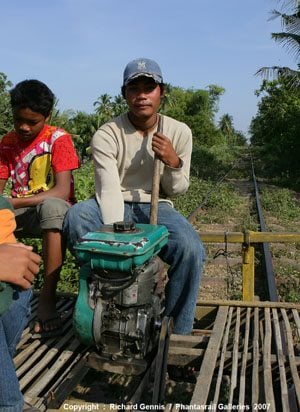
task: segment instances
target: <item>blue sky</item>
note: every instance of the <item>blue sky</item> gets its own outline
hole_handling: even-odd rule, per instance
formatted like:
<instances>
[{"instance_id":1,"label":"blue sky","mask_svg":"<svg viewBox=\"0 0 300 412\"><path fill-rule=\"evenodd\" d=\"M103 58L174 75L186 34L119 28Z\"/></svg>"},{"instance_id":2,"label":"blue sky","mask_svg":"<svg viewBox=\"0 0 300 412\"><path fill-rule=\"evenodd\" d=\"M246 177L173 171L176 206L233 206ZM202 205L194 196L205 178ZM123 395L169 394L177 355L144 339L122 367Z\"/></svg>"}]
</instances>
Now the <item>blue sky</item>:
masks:
<instances>
[{"instance_id":1,"label":"blue sky","mask_svg":"<svg viewBox=\"0 0 300 412\"><path fill-rule=\"evenodd\" d=\"M262 80L254 74L260 67L273 65L296 67L295 58L271 39L271 32L281 31L280 20L268 21L271 10L280 7L278 0L66 0L1 0L1 58L0 71L4 72L13 84L27 78L36 78L46 83L53 91L59 100L59 109L64 110L82 110L90 113L94 111L93 102L102 94L107 93L115 97L120 91L123 69L130 60L139 57L149 57L157 61L160 65L166 82L185 88L205 88L211 84L216 84L226 89L221 98L216 120L224 113L231 114L236 129L246 133L252 117L256 114L258 100L254 93Z\"/></svg>"}]
</instances>

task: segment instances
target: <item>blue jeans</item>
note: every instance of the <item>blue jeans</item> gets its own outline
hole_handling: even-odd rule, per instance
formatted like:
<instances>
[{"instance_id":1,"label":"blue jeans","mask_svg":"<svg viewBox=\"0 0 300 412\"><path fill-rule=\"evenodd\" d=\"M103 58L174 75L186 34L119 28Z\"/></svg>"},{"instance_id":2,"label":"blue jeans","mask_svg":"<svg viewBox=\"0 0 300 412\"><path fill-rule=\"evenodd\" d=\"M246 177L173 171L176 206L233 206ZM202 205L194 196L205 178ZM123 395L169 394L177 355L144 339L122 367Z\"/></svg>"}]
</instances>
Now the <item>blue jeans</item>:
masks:
<instances>
[{"instance_id":1,"label":"blue jeans","mask_svg":"<svg viewBox=\"0 0 300 412\"><path fill-rule=\"evenodd\" d=\"M16 375L13 358L16 348L28 319L30 312L30 301L32 294L31 290L19 292L15 291L13 302L9 308L0 318L0 412L21 412L23 409L23 396L20 390L18 379Z\"/></svg>"},{"instance_id":2,"label":"blue jeans","mask_svg":"<svg viewBox=\"0 0 300 412\"><path fill-rule=\"evenodd\" d=\"M168 244L160 251L159 255L162 260L169 265L168 276L169 280L166 286L166 304L165 315L173 317L174 325L173 332L179 334L188 334L192 331L197 298L202 270L205 257L205 251L198 235L186 219L166 202L160 202L158 208L158 224L166 226L169 232ZM98 230L103 224L100 209L95 199L90 199L72 206L68 211L64 221L63 232L67 239L70 251L82 235L90 231ZM150 203L125 203L125 207L124 220L130 220L136 223L149 223Z\"/></svg>"}]
</instances>

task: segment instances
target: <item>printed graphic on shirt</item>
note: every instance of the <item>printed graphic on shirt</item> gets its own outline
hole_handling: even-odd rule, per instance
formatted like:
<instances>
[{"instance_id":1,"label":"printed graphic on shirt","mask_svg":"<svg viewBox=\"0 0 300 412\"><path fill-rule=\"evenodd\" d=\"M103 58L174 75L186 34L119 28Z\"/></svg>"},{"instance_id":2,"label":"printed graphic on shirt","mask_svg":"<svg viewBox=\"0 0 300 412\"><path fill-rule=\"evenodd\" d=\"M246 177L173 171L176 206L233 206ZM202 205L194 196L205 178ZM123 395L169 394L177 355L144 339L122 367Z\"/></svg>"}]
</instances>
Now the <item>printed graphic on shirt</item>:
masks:
<instances>
[{"instance_id":1,"label":"printed graphic on shirt","mask_svg":"<svg viewBox=\"0 0 300 412\"><path fill-rule=\"evenodd\" d=\"M29 180L28 184L29 190L27 193L27 195L35 194L44 191L51 189L55 183L53 170L51 166L51 154L46 153L35 157L31 163L29 167Z\"/></svg>"},{"instance_id":2,"label":"printed graphic on shirt","mask_svg":"<svg viewBox=\"0 0 300 412\"><path fill-rule=\"evenodd\" d=\"M20 159L15 168L14 177L12 172L12 178L15 183L14 187L16 192L12 194L18 197L31 196L40 192L46 191L52 188L55 183L53 170L51 166L51 152L53 143L63 134L62 132L58 133L57 132L52 135L51 144L45 141L40 142L31 149L24 157Z\"/></svg>"}]
</instances>

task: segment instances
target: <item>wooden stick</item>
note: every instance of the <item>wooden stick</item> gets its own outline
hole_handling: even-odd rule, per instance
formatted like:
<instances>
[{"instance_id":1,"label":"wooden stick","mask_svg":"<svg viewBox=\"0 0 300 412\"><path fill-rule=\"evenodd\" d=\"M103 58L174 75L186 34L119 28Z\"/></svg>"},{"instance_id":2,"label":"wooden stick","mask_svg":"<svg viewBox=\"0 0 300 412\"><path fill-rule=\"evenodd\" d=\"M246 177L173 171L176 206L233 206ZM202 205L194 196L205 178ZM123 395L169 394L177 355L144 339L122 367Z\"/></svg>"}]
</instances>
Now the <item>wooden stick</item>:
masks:
<instances>
[{"instance_id":1,"label":"wooden stick","mask_svg":"<svg viewBox=\"0 0 300 412\"><path fill-rule=\"evenodd\" d=\"M158 204L159 195L160 179L160 164L161 162L159 158L155 155L154 160L153 173L152 182L151 199L150 220L150 224L154 224L155 225L157 224ZM161 133L163 127L162 122L163 124L162 118L163 117L159 116L157 132Z\"/></svg>"}]
</instances>

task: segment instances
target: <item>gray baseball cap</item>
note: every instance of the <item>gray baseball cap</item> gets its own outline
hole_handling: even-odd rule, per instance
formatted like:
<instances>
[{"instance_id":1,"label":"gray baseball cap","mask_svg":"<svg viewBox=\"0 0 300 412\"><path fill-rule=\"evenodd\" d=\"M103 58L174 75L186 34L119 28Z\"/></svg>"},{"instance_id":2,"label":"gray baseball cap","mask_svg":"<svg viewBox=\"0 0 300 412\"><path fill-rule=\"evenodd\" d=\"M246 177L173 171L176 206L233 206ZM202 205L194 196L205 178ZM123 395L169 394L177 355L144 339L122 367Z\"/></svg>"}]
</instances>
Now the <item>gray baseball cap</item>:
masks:
<instances>
[{"instance_id":1,"label":"gray baseball cap","mask_svg":"<svg viewBox=\"0 0 300 412\"><path fill-rule=\"evenodd\" d=\"M150 59L144 58L138 58L128 63L124 71L123 76L123 86L125 86L131 81L138 77L143 76L153 78L157 84L163 83L163 79L160 67L156 62Z\"/></svg>"}]
</instances>

